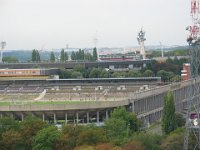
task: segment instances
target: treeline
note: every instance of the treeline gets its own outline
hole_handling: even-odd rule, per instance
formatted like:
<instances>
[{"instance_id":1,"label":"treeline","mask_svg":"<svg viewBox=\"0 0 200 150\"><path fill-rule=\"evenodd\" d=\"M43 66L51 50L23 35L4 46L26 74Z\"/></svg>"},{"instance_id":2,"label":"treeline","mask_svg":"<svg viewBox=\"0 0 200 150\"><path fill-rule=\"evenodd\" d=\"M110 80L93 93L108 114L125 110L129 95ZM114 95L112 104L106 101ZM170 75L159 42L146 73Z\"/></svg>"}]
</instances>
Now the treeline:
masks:
<instances>
[{"instance_id":1,"label":"treeline","mask_svg":"<svg viewBox=\"0 0 200 150\"><path fill-rule=\"evenodd\" d=\"M76 66L73 70L69 70L61 69L59 74L60 78L64 79L65 78L116 78L135 77L161 77L162 81L167 82L171 82L180 81L181 79L181 71L183 67L183 63L189 62L188 61L188 59L184 58L179 59L176 57L173 59L169 58L165 61L167 62L159 62L155 60L154 59L151 63L147 64L147 66L140 70L136 70L118 71L114 71L107 69L98 68L86 69L82 66Z\"/></svg>"},{"instance_id":2,"label":"treeline","mask_svg":"<svg viewBox=\"0 0 200 150\"><path fill-rule=\"evenodd\" d=\"M183 50L181 49L177 49L179 50L164 51L164 55L165 57L168 56L166 57L175 56L188 56L189 54L189 49ZM161 57L161 51L157 51L159 50L155 51L148 51L147 55L145 56L148 58Z\"/></svg>"},{"instance_id":3,"label":"treeline","mask_svg":"<svg viewBox=\"0 0 200 150\"><path fill-rule=\"evenodd\" d=\"M97 51L96 46L93 50L93 55L89 53L85 53L85 51L80 49L78 50L80 51L74 52L74 50L71 54L71 60L77 60L92 61L96 61L97 59ZM51 62L65 62L69 60L69 54L62 49L59 56L58 55L57 59L53 51L50 53L49 60ZM42 61L40 57L40 54L38 50L34 49L33 51L32 49L31 61L34 62L38 62Z\"/></svg>"}]
</instances>

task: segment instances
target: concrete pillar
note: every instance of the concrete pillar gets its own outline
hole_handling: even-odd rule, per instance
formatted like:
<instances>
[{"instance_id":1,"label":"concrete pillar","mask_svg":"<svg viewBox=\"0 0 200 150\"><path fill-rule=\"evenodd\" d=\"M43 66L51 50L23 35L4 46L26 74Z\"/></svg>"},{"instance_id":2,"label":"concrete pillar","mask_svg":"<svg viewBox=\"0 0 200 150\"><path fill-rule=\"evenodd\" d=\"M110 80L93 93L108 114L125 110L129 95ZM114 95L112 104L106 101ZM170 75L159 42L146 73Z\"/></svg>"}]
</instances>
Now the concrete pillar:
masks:
<instances>
[{"instance_id":1,"label":"concrete pillar","mask_svg":"<svg viewBox=\"0 0 200 150\"><path fill-rule=\"evenodd\" d=\"M65 124L67 124L67 118L68 120L67 112L65 112Z\"/></svg>"},{"instance_id":2,"label":"concrete pillar","mask_svg":"<svg viewBox=\"0 0 200 150\"><path fill-rule=\"evenodd\" d=\"M58 123L57 122L56 117L56 113L54 111L54 124Z\"/></svg>"},{"instance_id":3,"label":"concrete pillar","mask_svg":"<svg viewBox=\"0 0 200 150\"><path fill-rule=\"evenodd\" d=\"M97 121L97 124L99 124L99 111L97 111L97 117L96 115L97 120L96 118Z\"/></svg>"},{"instance_id":4,"label":"concrete pillar","mask_svg":"<svg viewBox=\"0 0 200 150\"><path fill-rule=\"evenodd\" d=\"M134 108L135 106L134 102L132 102L132 112L136 111L135 110Z\"/></svg>"},{"instance_id":5,"label":"concrete pillar","mask_svg":"<svg viewBox=\"0 0 200 150\"><path fill-rule=\"evenodd\" d=\"M25 114L21 113L21 121L25 120L24 119L24 115Z\"/></svg>"},{"instance_id":6,"label":"concrete pillar","mask_svg":"<svg viewBox=\"0 0 200 150\"><path fill-rule=\"evenodd\" d=\"M14 117L13 112L11 112L10 117L13 118Z\"/></svg>"},{"instance_id":7,"label":"concrete pillar","mask_svg":"<svg viewBox=\"0 0 200 150\"><path fill-rule=\"evenodd\" d=\"M34 117L34 113L32 111L31 113L32 117Z\"/></svg>"},{"instance_id":8,"label":"concrete pillar","mask_svg":"<svg viewBox=\"0 0 200 150\"><path fill-rule=\"evenodd\" d=\"M3 114L1 112L0 114L0 118L3 118Z\"/></svg>"},{"instance_id":9,"label":"concrete pillar","mask_svg":"<svg viewBox=\"0 0 200 150\"><path fill-rule=\"evenodd\" d=\"M87 112L87 123L89 123L89 112Z\"/></svg>"},{"instance_id":10,"label":"concrete pillar","mask_svg":"<svg viewBox=\"0 0 200 150\"><path fill-rule=\"evenodd\" d=\"M79 116L77 111L76 113L76 121L77 125L79 121Z\"/></svg>"},{"instance_id":11,"label":"concrete pillar","mask_svg":"<svg viewBox=\"0 0 200 150\"><path fill-rule=\"evenodd\" d=\"M42 115L43 121L45 121L45 115L44 111Z\"/></svg>"},{"instance_id":12,"label":"concrete pillar","mask_svg":"<svg viewBox=\"0 0 200 150\"><path fill-rule=\"evenodd\" d=\"M108 113L108 110L106 110L106 119L107 121L109 117Z\"/></svg>"}]
</instances>

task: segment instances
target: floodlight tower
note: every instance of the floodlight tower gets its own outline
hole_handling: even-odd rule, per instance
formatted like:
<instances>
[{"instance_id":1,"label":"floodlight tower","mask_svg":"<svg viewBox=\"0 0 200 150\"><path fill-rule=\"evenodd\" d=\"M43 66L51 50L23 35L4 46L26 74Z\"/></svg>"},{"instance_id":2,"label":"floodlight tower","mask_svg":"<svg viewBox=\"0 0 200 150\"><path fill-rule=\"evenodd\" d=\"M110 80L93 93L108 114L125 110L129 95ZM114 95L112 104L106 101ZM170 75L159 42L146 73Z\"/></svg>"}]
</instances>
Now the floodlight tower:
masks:
<instances>
[{"instance_id":1,"label":"floodlight tower","mask_svg":"<svg viewBox=\"0 0 200 150\"><path fill-rule=\"evenodd\" d=\"M3 50L5 49L6 43L7 42L3 41L1 43L1 52L0 63L2 63L3 55Z\"/></svg>"},{"instance_id":2,"label":"floodlight tower","mask_svg":"<svg viewBox=\"0 0 200 150\"><path fill-rule=\"evenodd\" d=\"M200 149L200 112L199 105L197 105L199 101L199 97L195 96L199 93L199 84L198 86L199 79L200 55L200 30L199 32L200 22L199 18L200 16L200 5L199 0L191 0L191 11L192 25L187 27L188 28L185 29L189 31L189 35L187 39L187 41L189 44L190 55L191 63L191 82L192 82L190 90L190 98L187 104L187 114L185 130L184 145L183 150L188 150L189 146L191 143L189 139L189 136L193 134L195 139L195 143L193 143L193 149Z\"/></svg>"},{"instance_id":3,"label":"floodlight tower","mask_svg":"<svg viewBox=\"0 0 200 150\"><path fill-rule=\"evenodd\" d=\"M137 39L140 46L140 53L142 56L144 60L146 57L145 49L144 44L145 39L146 41L145 35L145 33L142 29L142 27L140 31L139 31Z\"/></svg>"}]
</instances>

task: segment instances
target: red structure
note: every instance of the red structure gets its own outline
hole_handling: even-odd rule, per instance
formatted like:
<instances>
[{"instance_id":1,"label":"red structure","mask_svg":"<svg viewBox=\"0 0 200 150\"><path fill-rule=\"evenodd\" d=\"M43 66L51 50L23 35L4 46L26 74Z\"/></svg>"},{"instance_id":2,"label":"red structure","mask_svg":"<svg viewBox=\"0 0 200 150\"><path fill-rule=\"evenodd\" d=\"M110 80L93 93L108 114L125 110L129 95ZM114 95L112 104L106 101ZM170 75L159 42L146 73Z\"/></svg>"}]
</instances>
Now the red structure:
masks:
<instances>
[{"instance_id":1,"label":"red structure","mask_svg":"<svg viewBox=\"0 0 200 150\"><path fill-rule=\"evenodd\" d=\"M189 80L190 78L190 64L188 63L184 63L183 66L183 71L182 69L181 74L182 80Z\"/></svg>"}]
</instances>

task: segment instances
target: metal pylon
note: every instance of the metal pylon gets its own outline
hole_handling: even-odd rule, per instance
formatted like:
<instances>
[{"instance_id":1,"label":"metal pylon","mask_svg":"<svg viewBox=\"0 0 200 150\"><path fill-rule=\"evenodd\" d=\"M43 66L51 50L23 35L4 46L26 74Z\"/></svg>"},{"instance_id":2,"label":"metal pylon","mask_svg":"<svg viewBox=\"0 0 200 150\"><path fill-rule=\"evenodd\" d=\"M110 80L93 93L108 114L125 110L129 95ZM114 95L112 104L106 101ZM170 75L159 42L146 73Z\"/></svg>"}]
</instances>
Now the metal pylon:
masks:
<instances>
[{"instance_id":1,"label":"metal pylon","mask_svg":"<svg viewBox=\"0 0 200 150\"><path fill-rule=\"evenodd\" d=\"M190 45L191 67L190 65L191 73L191 80L190 95L190 99L188 100L187 107L188 111L187 109L186 125L185 128L184 145L183 149L186 150L188 150L190 147L195 150L200 150L200 116L199 118L200 112L199 105L198 105L200 100L198 94L199 96L200 88L199 70L200 62L200 44L196 43ZM192 136L195 138L194 143L191 143L190 138L190 136ZM192 114L197 116L195 118L191 119L191 116Z\"/></svg>"}]
</instances>

